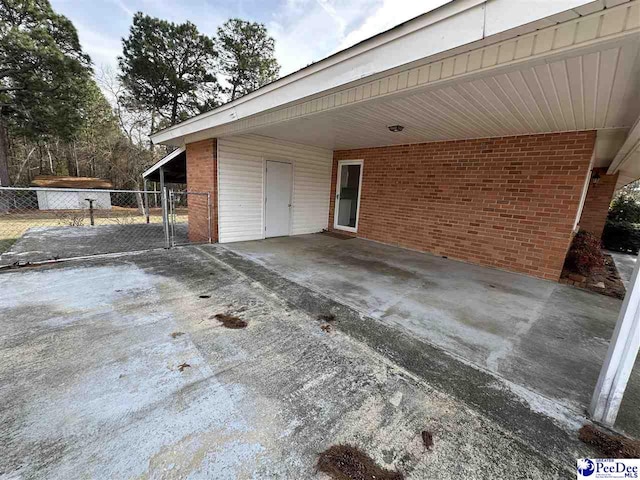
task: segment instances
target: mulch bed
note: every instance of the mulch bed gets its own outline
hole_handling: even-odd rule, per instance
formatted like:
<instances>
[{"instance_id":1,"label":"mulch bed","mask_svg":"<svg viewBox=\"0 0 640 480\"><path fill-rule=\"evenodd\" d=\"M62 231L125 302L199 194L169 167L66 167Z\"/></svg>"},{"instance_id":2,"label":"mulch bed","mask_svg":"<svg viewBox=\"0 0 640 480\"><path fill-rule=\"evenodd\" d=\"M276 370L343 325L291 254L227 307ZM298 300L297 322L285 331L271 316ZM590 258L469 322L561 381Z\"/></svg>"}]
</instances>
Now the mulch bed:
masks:
<instances>
[{"instance_id":1,"label":"mulch bed","mask_svg":"<svg viewBox=\"0 0 640 480\"><path fill-rule=\"evenodd\" d=\"M607 458L640 458L640 441L628 438L618 435L613 435L598 429L591 425L584 425L579 431L579 439L583 442L594 447Z\"/></svg>"},{"instance_id":2,"label":"mulch bed","mask_svg":"<svg viewBox=\"0 0 640 480\"><path fill-rule=\"evenodd\" d=\"M328 475L334 480L403 480L404 476L401 472L385 469L376 464L374 460L365 453L355 447L347 445L334 445L320 454L317 464L317 468Z\"/></svg>"},{"instance_id":3,"label":"mulch bed","mask_svg":"<svg viewBox=\"0 0 640 480\"><path fill-rule=\"evenodd\" d=\"M565 267L561 274L560 283L568 284L616 298L623 299L626 293L626 290L621 280L613 259L609 254L604 254L604 268L594 269L589 276L585 276L570 270Z\"/></svg>"}]
</instances>

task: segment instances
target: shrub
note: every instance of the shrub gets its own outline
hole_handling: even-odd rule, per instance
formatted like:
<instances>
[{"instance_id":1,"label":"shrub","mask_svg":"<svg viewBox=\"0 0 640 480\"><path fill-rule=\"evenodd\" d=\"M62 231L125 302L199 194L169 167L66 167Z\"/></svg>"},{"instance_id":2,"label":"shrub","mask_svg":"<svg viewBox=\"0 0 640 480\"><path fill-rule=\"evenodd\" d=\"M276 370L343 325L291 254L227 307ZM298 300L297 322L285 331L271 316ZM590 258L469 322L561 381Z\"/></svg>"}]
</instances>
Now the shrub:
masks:
<instances>
[{"instance_id":1,"label":"shrub","mask_svg":"<svg viewBox=\"0 0 640 480\"><path fill-rule=\"evenodd\" d=\"M614 199L609 210L608 219L614 222L619 222L640 223L640 202L630 195L623 192Z\"/></svg>"},{"instance_id":2,"label":"shrub","mask_svg":"<svg viewBox=\"0 0 640 480\"><path fill-rule=\"evenodd\" d=\"M589 276L594 270L604 268L604 256L601 250L601 242L596 236L581 229L575 236L566 258L565 264L565 268L571 271L576 272L585 276Z\"/></svg>"},{"instance_id":3,"label":"shrub","mask_svg":"<svg viewBox=\"0 0 640 480\"><path fill-rule=\"evenodd\" d=\"M637 254L640 250L640 224L626 221L615 221L608 219L605 225L602 240L605 247L609 250Z\"/></svg>"}]
</instances>

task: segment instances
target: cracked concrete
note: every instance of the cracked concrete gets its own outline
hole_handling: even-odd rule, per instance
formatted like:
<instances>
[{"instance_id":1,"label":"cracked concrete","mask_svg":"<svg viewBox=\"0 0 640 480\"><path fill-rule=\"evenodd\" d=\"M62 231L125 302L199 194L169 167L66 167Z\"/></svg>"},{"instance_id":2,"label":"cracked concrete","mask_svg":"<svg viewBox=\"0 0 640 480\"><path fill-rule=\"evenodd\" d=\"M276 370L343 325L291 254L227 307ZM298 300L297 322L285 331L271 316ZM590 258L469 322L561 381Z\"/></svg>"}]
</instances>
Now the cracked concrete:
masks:
<instances>
[{"instance_id":1,"label":"cracked concrete","mask_svg":"<svg viewBox=\"0 0 640 480\"><path fill-rule=\"evenodd\" d=\"M574 478L573 459L594 454L569 432L531 410L498 385L474 391L470 386L483 374L412 338L380 325L378 329L356 311L340 305L214 246L206 249L192 247L62 263L0 274L0 316L3 326L0 341L0 442L4 447L0 462L0 478L229 478L324 478L314 470L318 453L336 442L357 444L383 466L401 469L409 479L483 478ZM250 323L245 330L228 330L209 317L219 312L236 312ZM334 332L323 332L316 316L329 310L337 316ZM425 453L419 434L425 428L434 433L434 449ZM177 367L184 362L191 366L181 373Z\"/></svg>"},{"instance_id":2,"label":"cracked concrete","mask_svg":"<svg viewBox=\"0 0 640 480\"><path fill-rule=\"evenodd\" d=\"M621 300L523 275L478 266L360 239L341 240L327 235L316 234L221 245L226 249L257 263L288 279L334 299L390 326L401 328L420 339L442 348L459 359L486 370L512 383L517 391L527 390L554 411L560 406L579 416L583 415L590 400L621 305ZM640 436L640 369L636 366L631 377L616 427L632 435Z\"/></svg>"}]
</instances>

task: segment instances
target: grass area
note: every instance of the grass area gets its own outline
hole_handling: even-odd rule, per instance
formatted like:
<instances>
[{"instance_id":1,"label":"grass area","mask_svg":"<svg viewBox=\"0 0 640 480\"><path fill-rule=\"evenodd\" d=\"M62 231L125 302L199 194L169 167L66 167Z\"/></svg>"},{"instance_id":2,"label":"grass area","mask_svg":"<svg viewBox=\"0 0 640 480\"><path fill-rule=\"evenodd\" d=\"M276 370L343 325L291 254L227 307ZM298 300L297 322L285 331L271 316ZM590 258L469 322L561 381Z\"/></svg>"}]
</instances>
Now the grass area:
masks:
<instances>
[{"instance_id":1,"label":"grass area","mask_svg":"<svg viewBox=\"0 0 640 480\"><path fill-rule=\"evenodd\" d=\"M35 227L62 227L66 226L77 227L85 226L90 227L90 218L88 210L35 210L23 211L0 214L0 253L8 251L15 242L28 230ZM129 208L113 207L112 209L98 210L94 211L94 222L95 226L106 225L118 225L141 224L146 223L146 216L140 214L137 208ZM162 209L154 208L149 211L149 223L162 223ZM176 212L176 223L188 223L187 208L179 208Z\"/></svg>"}]
</instances>

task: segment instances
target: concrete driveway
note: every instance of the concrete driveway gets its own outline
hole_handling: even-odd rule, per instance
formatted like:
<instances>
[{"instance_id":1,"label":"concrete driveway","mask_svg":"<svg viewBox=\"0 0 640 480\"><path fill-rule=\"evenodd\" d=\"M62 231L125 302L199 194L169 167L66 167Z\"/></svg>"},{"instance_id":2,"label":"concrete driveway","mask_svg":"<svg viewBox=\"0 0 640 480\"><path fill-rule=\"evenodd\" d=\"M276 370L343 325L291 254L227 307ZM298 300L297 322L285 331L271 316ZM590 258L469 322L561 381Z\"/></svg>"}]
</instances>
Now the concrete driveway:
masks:
<instances>
[{"instance_id":1,"label":"concrete driveway","mask_svg":"<svg viewBox=\"0 0 640 480\"><path fill-rule=\"evenodd\" d=\"M91 226L42 226L29 228L6 252L0 253L0 266L9 265L16 263L41 262L56 259L63 259L100 254L136 251L155 248L161 248L165 246L165 235L162 223L138 224L128 224L101 225ZM175 239L176 244L188 244L187 223L179 223L174 227Z\"/></svg>"},{"instance_id":2,"label":"concrete driveway","mask_svg":"<svg viewBox=\"0 0 640 480\"><path fill-rule=\"evenodd\" d=\"M620 300L567 286L522 275L482 267L360 239L340 239L327 235L317 234L228 244L224 247L289 279L326 295L388 325L401 328L424 341L440 347L463 361L489 371L513 385L513 389L552 412L558 406L566 408L569 415L581 415L585 412L598 377L621 305ZM640 437L640 361L637 360L618 419L617 428Z\"/></svg>"},{"instance_id":3,"label":"concrete driveway","mask_svg":"<svg viewBox=\"0 0 640 480\"><path fill-rule=\"evenodd\" d=\"M356 311L233 254L216 245L75 261L0 274L0 412L1 432L0 479L137 478L204 478L227 479L264 478L324 478L314 470L318 452L341 441L359 446L382 465L403 471L407 478L575 478L574 459L595 454L577 441L569 425L550 420L484 373L382 323L376 325ZM219 313L235 314L249 322L246 329L226 329L212 316ZM336 314L335 327L325 333L316 317L323 312ZM436 445L428 452L421 443L420 431L431 430Z\"/></svg>"},{"instance_id":4,"label":"concrete driveway","mask_svg":"<svg viewBox=\"0 0 640 480\"><path fill-rule=\"evenodd\" d=\"M606 251L607 254L611 255L614 260L616 266L620 275L622 281L626 287L628 286L630 281L637 261L638 255L610 251Z\"/></svg>"}]
</instances>

